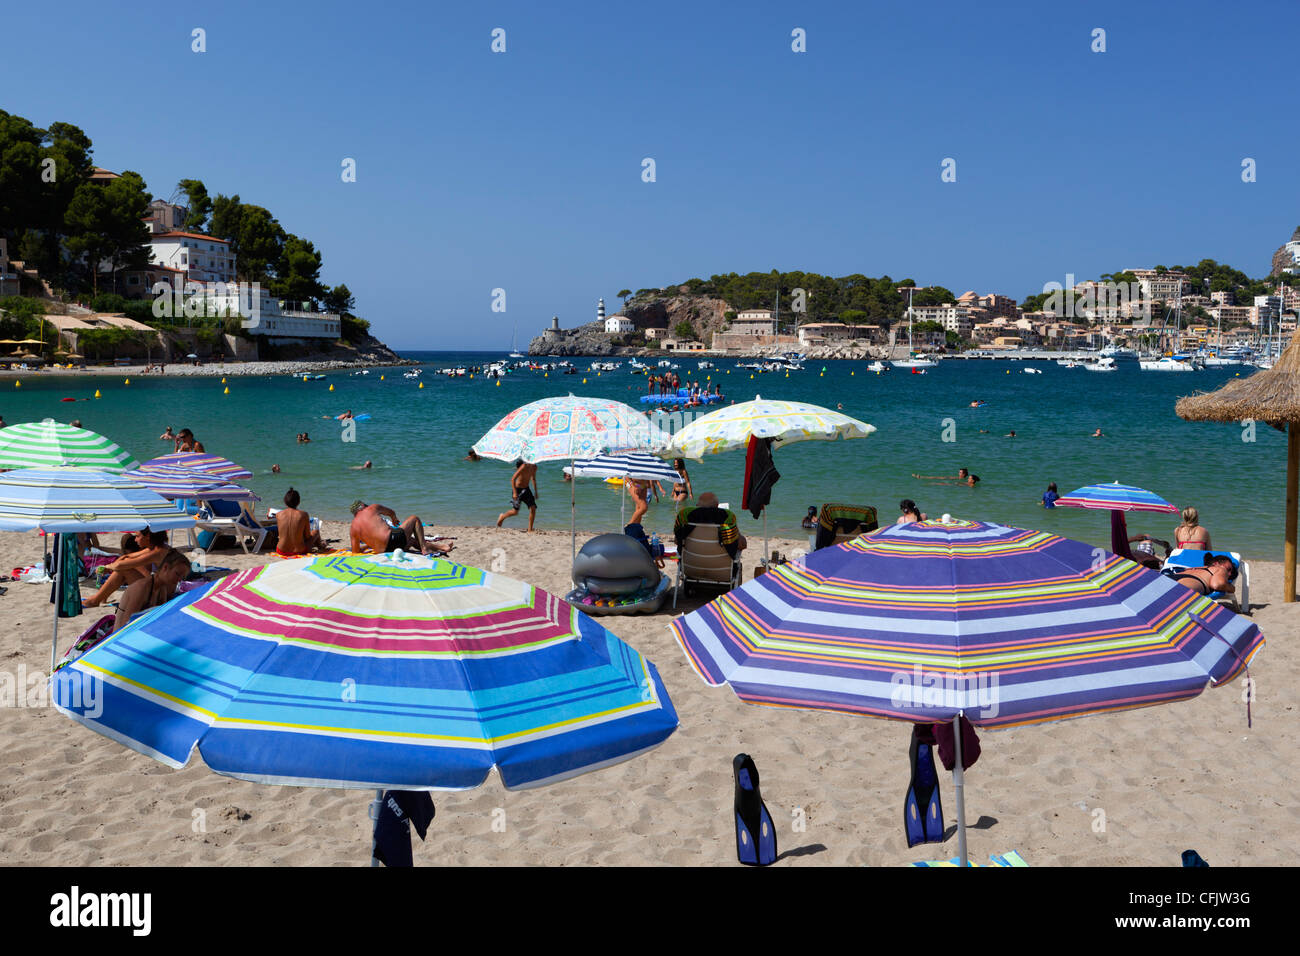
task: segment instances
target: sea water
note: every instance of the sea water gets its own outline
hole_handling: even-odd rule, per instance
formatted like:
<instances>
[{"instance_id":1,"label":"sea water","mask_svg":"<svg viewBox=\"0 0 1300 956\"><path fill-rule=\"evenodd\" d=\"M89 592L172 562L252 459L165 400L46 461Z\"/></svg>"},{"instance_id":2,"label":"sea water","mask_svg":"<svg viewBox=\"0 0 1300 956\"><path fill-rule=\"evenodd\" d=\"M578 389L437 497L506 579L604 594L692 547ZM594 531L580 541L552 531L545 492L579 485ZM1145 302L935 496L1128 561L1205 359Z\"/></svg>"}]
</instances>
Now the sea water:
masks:
<instances>
[{"instance_id":1,"label":"sea water","mask_svg":"<svg viewBox=\"0 0 1300 956\"><path fill-rule=\"evenodd\" d=\"M896 519L899 499L913 498L923 512L1046 530L1096 544L1109 544L1106 512L1041 508L1041 495L1052 481L1063 495L1082 485L1116 480L1148 489L1180 507L1196 506L1215 543L1263 560L1281 560L1286 436L1269 426L1183 422L1173 411L1177 397L1215 388L1253 370L1245 366L1186 373L1142 372L1131 360L1109 374L1064 368L1051 361L944 361L921 376L900 368L876 375L861 361L808 362L803 371L753 374L730 359L712 359L718 368L699 371L691 358L678 361L681 380L720 385L728 401L762 397L812 402L873 424L877 431L864 440L797 443L775 450L779 480L766 517L769 534L807 538L799 523L808 507L833 502L876 506L883 524ZM135 377L26 375L19 389L4 381L0 412L9 424L52 417L106 434L142 461L172 449L157 438L167 426L192 429L209 451L232 459L255 472L247 484L263 498L257 508L278 507L289 485L301 491L304 508L320 518L344 519L353 500L376 501L437 526L493 523L510 502L509 463L462 461L470 446L512 409L540 398L571 393L616 399L639 407L648 380L623 366L614 372L589 372L590 359L571 358L579 375L514 370L504 378L445 378L436 369L502 360L502 354L411 352L405 356L425 364L420 379L406 379L401 368L335 371L314 382L286 376L206 377ZM687 464L695 492L712 491L740 512L745 454L738 450ZM620 530L620 490L597 479L580 479L576 488L578 528L597 531ZM540 467L538 528L568 528L571 491L555 462ZM1171 541L1177 515L1131 514L1129 529ZM670 486L664 500L650 507L646 530L665 533L673 522ZM911 475L954 475L963 466L981 478L977 487L937 484ZM370 414L350 443L335 417L346 409ZM762 522L742 513L741 529L752 538L762 534ZM305 430L313 440L300 445L294 436ZM507 525L525 527L526 512ZM353 469L370 459L371 470Z\"/></svg>"}]
</instances>

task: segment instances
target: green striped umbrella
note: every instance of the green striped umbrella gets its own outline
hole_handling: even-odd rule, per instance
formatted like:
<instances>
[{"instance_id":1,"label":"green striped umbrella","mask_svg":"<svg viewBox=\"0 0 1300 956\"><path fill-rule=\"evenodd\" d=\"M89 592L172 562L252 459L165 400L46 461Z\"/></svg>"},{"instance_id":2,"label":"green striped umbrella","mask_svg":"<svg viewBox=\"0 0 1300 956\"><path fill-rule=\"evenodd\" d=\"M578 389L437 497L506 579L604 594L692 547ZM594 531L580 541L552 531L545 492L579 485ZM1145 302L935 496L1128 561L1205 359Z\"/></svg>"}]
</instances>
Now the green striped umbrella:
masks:
<instances>
[{"instance_id":1,"label":"green striped umbrella","mask_svg":"<svg viewBox=\"0 0 1300 956\"><path fill-rule=\"evenodd\" d=\"M138 467L138 462L127 452L105 437L88 430L46 419L41 422L19 423L0 430L0 469L67 467L85 467L118 474Z\"/></svg>"}]
</instances>

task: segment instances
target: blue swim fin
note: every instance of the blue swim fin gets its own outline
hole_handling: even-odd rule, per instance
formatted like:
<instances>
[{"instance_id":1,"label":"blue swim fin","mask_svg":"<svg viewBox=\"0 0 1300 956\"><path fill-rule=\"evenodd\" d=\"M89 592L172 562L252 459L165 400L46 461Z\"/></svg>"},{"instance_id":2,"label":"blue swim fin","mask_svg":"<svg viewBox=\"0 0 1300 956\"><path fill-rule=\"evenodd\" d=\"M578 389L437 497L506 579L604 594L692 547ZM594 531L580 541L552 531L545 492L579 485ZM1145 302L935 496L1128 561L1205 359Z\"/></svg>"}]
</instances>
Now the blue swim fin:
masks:
<instances>
[{"instance_id":1,"label":"blue swim fin","mask_svg":"<svg viewBox=\"0 0 1300 956\"><path fill-rule=\"evenodd\" d=\"M916 724L913 728L910 750L911 778L905 797L904 813L906 838L909 848L923 843L944 842L944 818L941 803L938 777L934 760L935 739L931 725Z\"/></svg>"},{"instance_id":2,"label":"blue swim fin","mask_svg":"<svg viewBox=\"0 0 1300 956\"><path fill-rule=\"evenodd\" d=\"M735 784L734 808L738 859L744 865L769 865L777 859L778 854L776 833L771 817L761 797L758 771L751 757L746 754L738 754L733 761Z\"/></svg>"}]
</instances>

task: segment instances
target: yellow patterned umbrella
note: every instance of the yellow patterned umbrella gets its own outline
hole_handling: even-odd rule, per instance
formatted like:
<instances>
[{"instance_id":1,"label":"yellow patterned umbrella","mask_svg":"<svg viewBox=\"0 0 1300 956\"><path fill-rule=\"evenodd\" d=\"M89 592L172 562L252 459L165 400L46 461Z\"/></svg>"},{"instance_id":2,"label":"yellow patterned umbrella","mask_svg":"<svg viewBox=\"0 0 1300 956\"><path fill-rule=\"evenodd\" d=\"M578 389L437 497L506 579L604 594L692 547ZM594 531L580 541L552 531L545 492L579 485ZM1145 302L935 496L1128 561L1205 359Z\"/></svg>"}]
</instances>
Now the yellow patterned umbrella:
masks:
<instances>
[{"instance_id":1,"label":"yellow patterned umbrella","mask_svg":"<svg viewBox=\"0 0 1300 956\"><path fill-rule=\"evenodd\" d=\"M700 460L704 455L745 448L751 437L772 438L774 448L800 441L863 438L876 430L874 426L829 409L803 402L768 400L757 397L753 400L725 407L701 416L674 434L672 442L660 454L666 457L682 457Z\"/></svg>"}]
</instances>

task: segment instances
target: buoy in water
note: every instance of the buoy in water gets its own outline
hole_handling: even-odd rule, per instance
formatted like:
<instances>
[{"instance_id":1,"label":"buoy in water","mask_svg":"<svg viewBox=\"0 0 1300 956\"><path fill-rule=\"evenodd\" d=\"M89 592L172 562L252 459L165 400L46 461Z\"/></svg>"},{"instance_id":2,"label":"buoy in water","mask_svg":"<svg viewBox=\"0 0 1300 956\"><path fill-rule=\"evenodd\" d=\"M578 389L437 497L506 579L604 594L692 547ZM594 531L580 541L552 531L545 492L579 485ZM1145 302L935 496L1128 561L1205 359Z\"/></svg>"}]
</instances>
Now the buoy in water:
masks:
<instances>
[{"instance_id":1,"label":"buoy in water","mask_svg":"<svg viewBox=\"0 0 1300 956\"><path fill-rule=\"evenodd\" d=\"M382 382L385 378L385 377L382 373L380 379Z\"/></svg>"},{"instance_id":2,"label":"buoy in water","mask_svg":"<svg viewBox=\"0 0 1300 956\"><path fill-rule=\"evenodd\" d=\"M334 385L332 384L330 384L328 391L331 391L331 393L334 389Z\"/></svg>"},{"instance_id":3,"label":"buoy in water","mask_svg":"<svg viewBox=\"0 0 1300 956\"><path fill-rule=\"evenodd\" d=\"M420 384L419 382L418 388L421 389L423 388L423 382L421 382Z\"/></svg>"},{"instance_id":4,"label":"buoy in water","mask_svg":"<svg viewBox=\"0 0 1300 956\"><path fill-rule=\"evenodd\" d=\"M496 387L499 387L500 385L501 384L499 379L495 382Z\"/></svg>"},{"instance_id":5,"label":"buoy in water","mask_svg":"<svg viewBox=\"0 0 1300 956\"><path fill-rule=\"evenodd\" d=\"M221 384L226 384L226 377L223 376L221 382L223 383Z\"/></svg>"},{"instance_id":6,"label":"buoy in water","mask_svg":"<svg viewBox=\"0 0 1300 956\"><path fill-rule=\"evenodd\" d=\"M229 395L229 390L228 386L223 389L223 394Z\"/></svg>"},{"instance_id":7,"label":"buoy in water","mask_svg":"<svg viewBox=\"0 0 1300 956\"><path fill-rule=\"evenodd\" d=\"M128 386L130 385L130 380L131 379L127 378L124 380L124 384Z\"/></svg>"},{"instance_id":8,"label":"buoy in water","mask_svg":"<svg viewBox=\"0 0 1300 956\"><path fill-rule=\"evenodd\" d=\"M76 399L72 397L66 397L59 400L62 402L75 402Z\"/></svg>"},{"instance_id":9,"label":"buoy in water","mask_svg":"<svg viewBox=\"0 0 1300 956\"><path fill-rule=\"evenodd\" d=\"M16 389L21 387L21 383L20 379L15 381L15 385Z\"/></svg>"},{"instance_id":10,"label":"buoy in water","mask_svg":"<svg viewBox=\"0 0 1300 956\"><path fill-rule=\"evenodd\" d=\"M583 385L587 383L587 379L584 377L582 381Z\"/></svg>"},{"instance_id":11,"label":"buoy in water","mask_svg":"<svg viewBox=\"0 0 1300 956\"><path fill-rule=\"evenodd\" d=\"M100 391L97 389L94 394L94 398L98 399L102 396L101 395Z\"/></svg>"}]
</instances>

